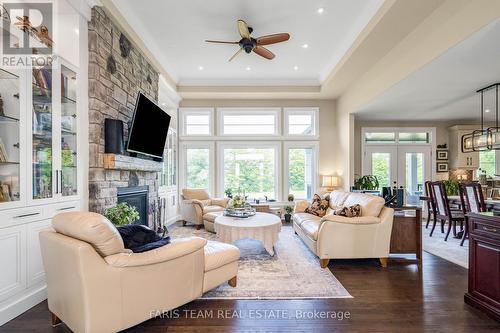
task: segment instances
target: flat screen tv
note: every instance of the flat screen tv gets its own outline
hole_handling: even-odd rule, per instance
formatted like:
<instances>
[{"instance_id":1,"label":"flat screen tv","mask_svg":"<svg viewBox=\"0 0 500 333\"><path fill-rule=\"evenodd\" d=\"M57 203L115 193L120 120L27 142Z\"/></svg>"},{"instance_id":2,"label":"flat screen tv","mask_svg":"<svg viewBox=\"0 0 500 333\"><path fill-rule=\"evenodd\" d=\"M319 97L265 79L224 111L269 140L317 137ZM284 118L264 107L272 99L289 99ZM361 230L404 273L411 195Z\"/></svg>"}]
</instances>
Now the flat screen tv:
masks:
<instances>
[{"instance_id":1,"label":"flat screen tv","mask_svg":"<svg viewBox=\"0 0 500 333\"><path fill-rule=\"evenodd\" d=\"M153 157L162 160L168 130L171 117L154 102L140 92L137 97L134 114L129 133L129 139L127 145L127 151L133 153L138 153Z\"/></svg>"}]
</instances>

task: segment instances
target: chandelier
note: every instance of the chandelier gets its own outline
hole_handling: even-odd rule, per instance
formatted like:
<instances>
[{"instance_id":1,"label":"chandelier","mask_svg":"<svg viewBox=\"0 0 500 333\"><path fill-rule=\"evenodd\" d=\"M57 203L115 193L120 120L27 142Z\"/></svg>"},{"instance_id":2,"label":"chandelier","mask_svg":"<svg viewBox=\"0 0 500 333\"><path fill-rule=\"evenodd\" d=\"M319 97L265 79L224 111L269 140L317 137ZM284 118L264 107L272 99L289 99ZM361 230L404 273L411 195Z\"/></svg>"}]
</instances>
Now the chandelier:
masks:
<instances>
[{"instance_id":1,"label":"chandelier","mask_svg":"<svg viewBox=\"0 0 500 333\"><path fill-rule=\"evenodd\" d=\"M499 90L500 83L496 83L475 91L480 94L480 116L481 128L473 131L470 133L463 135L461 141L461 149L463 153L492 150L500 150L500 138L499 115L498 88ZM495 89L495 126L484 129L484 93L489 90Z\"/></svg>"}]
</instances>

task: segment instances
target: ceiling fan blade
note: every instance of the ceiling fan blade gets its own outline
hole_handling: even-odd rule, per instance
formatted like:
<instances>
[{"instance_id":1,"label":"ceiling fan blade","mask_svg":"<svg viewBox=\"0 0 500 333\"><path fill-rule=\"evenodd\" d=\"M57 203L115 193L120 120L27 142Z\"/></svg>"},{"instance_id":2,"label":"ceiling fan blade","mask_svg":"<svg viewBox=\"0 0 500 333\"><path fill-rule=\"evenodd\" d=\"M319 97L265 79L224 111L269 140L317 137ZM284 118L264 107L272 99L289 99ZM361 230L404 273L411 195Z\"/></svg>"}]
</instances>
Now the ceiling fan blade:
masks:
<instances>
[{"instance_id":1,"label":"ceiling fan blade","mask_svg":"<svg viewBox=\"0 0 500 333\"><path fill-rule=\"evenodd\" d=\"M230 62L238 56L243 50L243 48L241 48L229 59L229 63Z\"/></svg>"},{"instance_id":2,"label":"ceiling fan blade","mask_svg":"<svg viewBox=\"0 0 500 333\"><path fill-rule=\"evenodd\" d=\"M277 33L279 34L274 34L270 35L262 36L256 39L257 45L268 45L283 42L289 40L290 36L288 33Z\"/></svg>"},{"instance_id":3,"label":"ceiling fan blade","mask_svg":"<svg viewBox=\"0 0 500 333\"><path fill-rule=\"evenodd\" d=\"M228 44L238 44L239 42L226 41L210 40L205 40L205 42L211 43Z\"/></svg>"},{"instance_id":4,"label":"ceiling fan blade","mask_svg":"<svg viewBox=\"0 0 500 333\"><path fill-rule=\"evenodd\" d=\"M275 56L272 52L265 48L261 46L256 46L253 50L255 53L269 60L273 59Z\"/></svg>"},{"instance_id":5,"label":"ceiling fan blade","mask_svg":"<svg viewBox=\"0 0 500 333\"><path fill-rule=\"evenodd\" d=\"M246 38L248 39L250 38L250 34L247 23L246 22L242 20L238 20L238 29L240 34L242 38Z\"/></svg>"}]
</instances>

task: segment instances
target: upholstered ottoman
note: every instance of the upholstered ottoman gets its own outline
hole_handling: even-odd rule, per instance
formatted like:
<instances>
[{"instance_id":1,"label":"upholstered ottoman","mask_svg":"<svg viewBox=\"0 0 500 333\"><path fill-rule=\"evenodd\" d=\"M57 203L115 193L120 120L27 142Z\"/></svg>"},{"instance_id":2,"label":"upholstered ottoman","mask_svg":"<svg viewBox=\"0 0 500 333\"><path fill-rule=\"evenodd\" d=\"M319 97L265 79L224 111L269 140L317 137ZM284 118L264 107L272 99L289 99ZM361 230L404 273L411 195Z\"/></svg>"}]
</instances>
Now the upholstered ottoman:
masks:
<instances>
[{"instance_id":1,"label":"upholstered ottoman","mask_svg":"<svg viewBox=\"0 0 500 333\"><path fill-rule=\"evenodd\" d=\"M223 212L221 211L218 211L214 212L210 212L203 215L203 222L205 229L206 230L210 232L215 233L214 225L215 219L215 218L223 214Z\"/></svg>"},{"instance_id":2,"label":"upholstered ottoman","mask_svg":"<svg viewBox=\"0 0 500 333\"><path fill-rule=\"evenodd\" d=\"M234 245L213 241L208 241L204 248L205 256L205 260L203 288L203 292L206 292L216 287L225 281L228 281L229 285L236 288L238 265L238 261L240 257L240 250Z\"/></svg>"}]
</instances>

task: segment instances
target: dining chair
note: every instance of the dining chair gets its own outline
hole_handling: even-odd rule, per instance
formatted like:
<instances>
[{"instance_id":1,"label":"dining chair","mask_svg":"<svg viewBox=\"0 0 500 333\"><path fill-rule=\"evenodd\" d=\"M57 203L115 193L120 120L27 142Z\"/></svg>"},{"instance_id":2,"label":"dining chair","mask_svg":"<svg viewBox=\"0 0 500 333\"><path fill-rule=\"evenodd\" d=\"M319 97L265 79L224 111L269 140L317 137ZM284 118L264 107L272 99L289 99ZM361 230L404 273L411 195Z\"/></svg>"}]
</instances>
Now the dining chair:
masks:
<instances>
[{"instance_id":1,"label":"dining chair","mask_svg":"<svg viewBox=\"0 0 500 333\"><path fill-rule=\"evenodd\" d=\"M472 213L483 212L487 211L481 184L475 183L471 183L465 184L465 183L460 185L459 190L463 213L465 217L465 226L460 245L463 246L465 240L468 236L469 232L468 221L467 213Z\"/></svg>"},{"instance_id":2,"label":"dining chair","mask_svg":"<svg viewBox=\"0 0 500 333\"><path fill-rule=\"evenodd\" d=\"M431 184L430 186L431 181L425 181L424 185L425 191L425 195L426 199L423 200L426 202L427 210L427 219L425 228L427 229L431 220L431 214L432 216L432 220L435 221L436 219L436 210L433 199L432 200L431 193Z\"/></svg>"},{"instance_id":3,"label":"dining chair","mask_svg":"<svg viewBox=\"0 0 500 333\"><path fill-rule=\"evenodd\" d=\"M457 223L458 221L462 226L465 220L463 212L457 211L451 211L448 198L443 182L439 181L435 182L431 182L432 196L434 200L436 208L436 218L442 222L442 226L448 221L448 227L445 238L445 241L447 241L451 230L453 229L454 236L456 236L456 228ZM436 225L436 221L434 221L430 236L432 236Z\"/></svg>"}]
</instances>

